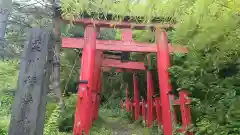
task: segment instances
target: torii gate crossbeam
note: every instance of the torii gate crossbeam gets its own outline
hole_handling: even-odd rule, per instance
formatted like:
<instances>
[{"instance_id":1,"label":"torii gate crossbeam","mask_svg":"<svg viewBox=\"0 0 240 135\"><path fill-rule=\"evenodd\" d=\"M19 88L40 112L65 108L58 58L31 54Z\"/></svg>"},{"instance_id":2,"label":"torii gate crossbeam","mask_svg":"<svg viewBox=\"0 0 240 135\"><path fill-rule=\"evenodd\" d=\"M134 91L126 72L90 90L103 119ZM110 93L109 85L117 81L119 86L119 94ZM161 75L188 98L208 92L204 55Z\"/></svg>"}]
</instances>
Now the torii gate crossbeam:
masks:
<instances>
[{"instance_id":1,"label":"torii gate crossbeam","mask_svg":"<svg viewBox=\"0 0 240 135\"><path fill-rule=\"evenodd\" d=\"M156 53L157 51L157 47L155 44L145 43L139 43L132 41L131 42L127 41L123 41L107 40L96 40L96 49L99 50L117 51L132 52L137 52ZM82 38L68 38L64 37L66 38L62 38L62 47L67 48L76 48L83 49L84 47L84 39ZM178 46L173 46L170 44L168 44L168 49L170 53L186 53L188 52L187 48Z\"/></svg>"}]
</instances>

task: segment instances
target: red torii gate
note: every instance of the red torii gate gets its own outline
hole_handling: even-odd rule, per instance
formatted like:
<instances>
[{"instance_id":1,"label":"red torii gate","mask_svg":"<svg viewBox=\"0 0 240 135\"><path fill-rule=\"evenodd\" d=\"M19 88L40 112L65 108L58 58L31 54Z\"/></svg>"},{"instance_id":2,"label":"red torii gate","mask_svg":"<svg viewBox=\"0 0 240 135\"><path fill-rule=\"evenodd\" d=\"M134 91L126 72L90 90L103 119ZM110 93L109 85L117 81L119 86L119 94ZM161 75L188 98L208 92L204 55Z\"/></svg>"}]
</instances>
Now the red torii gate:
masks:
<instances>
[{"instance_id":1,"label":"red torii gate","mask_svg":"<svg viewBox=\"0 0 240 135\"><path fill-rule=\"evenodd\" d=\"M100 96L99 96L101 85L101 67L111 67L124 68L138 70L147 70L141 63L134 62L122 63L119 61L108 59L103 59L103 51L113 51L134 52L157 53L157 61L159 77L159 81L161 106L161 111L160 109L159 98L154 101L159 103L159 105L156 105L156 110L162 113L162 118L163 131L165 135L173 135L172 122L172 117L170 99L173 96L169 95L171 90L171 86L169 83L169 77L168 68L170 67L169 54L175 52L187 53L187 48L171 46L167 40L167 36L165 31L156 31L156 45L147 43L138 43L132 40L132 29L145 29L146 27L150 27L155 28L154 25L145 26L147 25L127 23L129 22L118 23L109 21L99 21L88 19L79 19L74 22L78 24L83 24L85 28L84 38L62 38L62 47L67 48L78 48L83 49L81 64L80 77L78 92L78 98L75 116L74 129L74 135L88 134L92 124L92 120L98 119L98 111L100 100ZM97 40L97 35L100 27L113 27L112 23L115 24L114 27L124 29L123 35L121 41L109 40ZM184 115L189 118L185 119L184 117L185 126L189 125L190 121L188 114ZM135 96L135 106L139 106L139 101ZM154 100L149 99L147 104L153 105ZM169 25L165 25L161 28L171 27ZM135 94L137 91L136 84L134 88ZM153 89L150 84L147 89ZM136 114L138 115L140 110L137 110ZM184 101L184 105L186 101L183 99L179 102ZM154 94L149 93L148 97ZM148 74L148 78L150 78L150 74ZM149 113L152 110L148 110ZM149 117L148 119L154 119ZM183 106L180 108L185 108ZM181 95L184 97L184 94Z\"/></svg>"}]
</instances>

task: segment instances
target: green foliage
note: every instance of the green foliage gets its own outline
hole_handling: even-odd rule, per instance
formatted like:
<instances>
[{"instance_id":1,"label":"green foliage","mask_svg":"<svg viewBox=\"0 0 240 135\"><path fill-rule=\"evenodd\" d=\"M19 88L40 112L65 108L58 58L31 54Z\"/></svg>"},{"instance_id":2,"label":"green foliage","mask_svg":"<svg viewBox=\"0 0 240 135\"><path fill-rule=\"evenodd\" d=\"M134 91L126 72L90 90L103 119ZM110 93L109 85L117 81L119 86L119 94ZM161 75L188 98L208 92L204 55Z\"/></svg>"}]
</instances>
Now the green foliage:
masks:
<instances>
[{"instance_id":1,"label":"green foliage","mask_svg":"<svg viewBox=\"0 0 240 135\"><path fill-rule=\"evenodd\" d=\"M239 56L240 50L238 49L240 44L239 32L239 28L240 19L234 14L234 10L226 7L226 1L217 1L213 0L209 1L203 1L197 0L194 5L193 8L188 10L188 14L184 15L176 30L173 35L173 42L189 45L191 52L186 56L173 56L173 62L174 66L170 69L173 82L179 87L188 89L192 94L193 101L192 106L193 118L196 128L198 134L210 135L214 134L221 135L230 134L234 135L240 133L237 132L239 120L239 107L236 106L237 100L239 96L239 60ZM228 117L229 113L231 113L232 118ZM232 111L231 108L235 108Z\"/></svg>"},{"instance_id":2,"label":"green foliage","mask_svg":"<svg viewBox=\"0 0 240 135\"><path fill-rule=\"evenodd\" d=\"M76 85L74 83L79 77L79 70L80 66L79 61L80 61L79 56L79 52L77 51L67 49L62 52L60 60L61 64L61 74L60 72L61 78L61 89L64 94L64 95L68 95L68 93L73 93L76 89Z\"/></svg>"},{"instance_id":3,"label":"green foliage","mask_svg":"<svg viewBox=\"0 0 240 135\"><path fill-rule=\"evenodd\" d=\"M0 118L2 116L6 116L10 114L11 112L11 106L13 102L13 97L8 95L1 95L0 98L0 109L1 107L0 114Z\"/></svg>"},{"instance_id":4,"label":"green foliage","mask_svg":"<svg viewBox=\"0 0 240 135\"><path fill-rule=\"evenodd\" d=\"M0 135L7 135L8 133L9 117L1 117L0 126Z\"/></svg>"},{"instance_id":5,"label":"green foliage","mask_svg":"<svg viewBox=\"0 0 240 135\"><path fill-rule=\"evenodd\" d=\"M11 106L13 101L14 90L16 86L17 82L17 74L18 70L17 61L13 60L8 60L10 61L0 61L0 86L1 84L0 93L0 120L1 118L0 125L0 135L7 135L8 128L10 117L11 110Z\"/></svg>"},{"instance_id":6,"label":"green foliage","mask_svg":"<svg viewBox=\"0 0 240 135\"><path fill-rule=\"evenodd\" d=\"M52 114L56 108L57 106L57 104L53 102L52 103L51 101L47 103L46 110L46 118L45 123L47 123L49 119L50 119Z\"/></svg>"},{"instance_id":7,"label":"green foliage","mask_svg":"<svg viewBox=\"0 0 240 135\"><path fill-rule=\"evenodd\" d=\"M0 83L1 87L0 92L4 92L4 90L10 90L15 88L17 83L17 74L18 68L17 61L11 60L7 61L0 61Z\"/></svg>"},{"instance_id":8,"label":"green foliage","mask_svg":"<svg viewBox=\"0 0 240 135\"><path fill-rule=\"evenodd\" d=\"M136 20L140 19L136 16L144 16L144 18L140 20L146 22L150 20L154 17L170 17L170 18L165 19L161 19L158 21L174 21L174 19L170 19L172 17L176 17L184 13L184 9L190 6L195 1L193 0L189 1L179 0L170 0L162 1L154 0L140 1L119 0L121 1L103 0L105 1L93 0L90 1L86 0L79 1L69 0L62 0L61 3L63 14L63 16L71 20L78 18L85 12L87 12L87 14L91 14L91 12L95 12L97 13L92 15L94 19L97 19L106 17L106 13L110 13L113 14L112 19L120 21L124 18L122 17L127 15L131 17L131 19Z\"/></svg>"},{"instance_id":9,"label":"green foliage","mask_svg":"<svg viewBox=\"0 0 240 135\"><path fill-rule=\"evenodd\" d=\"M51 111L53 112L51 114L48 118L47 116L47 121L45 122L44 131L44 135L71 135L70 133L66 132L60 132L58 128L58 122L60 118L61 114L61 111L59 106L55 104L55 109ZM48 109L52 109L54 108L49 107ZM46 110L48 111L50 110Z\"/></svg>"},{"instance_id":10,"label":"green foliage","mask_svg":"<svg viewBox=\"0 0 240 135\"><path fill-rule=\"evenodd\" d=\"M49 118L49 119L45 125L44 131L44 135L58 135L57 122L60 116L60 108L58 105L54 110L50 117Z\"/></svg>"},{"instance_id":11,"label":"green foliage","mask_svg":"<svg viewBox=\"0 0 240 135\"><path fill-rule=\"evenodd\" d=\"M64 112L61 113L59 118L57 122L58 127L56 128L58 128L60 132L68 132L72 131L73 127L75 112L76 104L77 100L77 96L73 94L74 95L72 95L68 98L65 100L66 107L64 111Z\"/></svg>"}]
</instances>

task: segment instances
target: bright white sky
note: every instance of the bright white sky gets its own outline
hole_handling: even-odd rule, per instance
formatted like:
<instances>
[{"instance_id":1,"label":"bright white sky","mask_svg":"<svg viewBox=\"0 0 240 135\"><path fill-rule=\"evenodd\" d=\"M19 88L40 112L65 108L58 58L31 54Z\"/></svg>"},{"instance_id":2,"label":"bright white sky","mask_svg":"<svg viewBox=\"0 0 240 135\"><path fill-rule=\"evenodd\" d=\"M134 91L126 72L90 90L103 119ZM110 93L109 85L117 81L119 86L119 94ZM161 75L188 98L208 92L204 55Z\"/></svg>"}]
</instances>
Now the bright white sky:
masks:
<instances>
[{"instance_id":1,"label":"bright white sky","mask_svg":"<svg viewBox=\"0 0 240 135\"><path fill-rule=\"evenodd\" d=\"M25 3L30 4L40 2L43 4L45 3L42 1L48 1L46 0L11 0L14 1L21 3ZM139 1L143 3L144 3L148 0L132 0L135 1ZM41 6L41 4L36 4L37 6Z\"/></svg>"},{"instance_id":2,"label":"bright white sky","mask_svg":"<svg viewBox=\"0 0 240 135\"><path fill-rule=\"evenodd\" d=\"M14 0L12 1L22 2L26 3L27 2L32 3L37 1L33 0ZM139 1L144 3L148 0L132 0L135 1ZM45 0L37 0L40 1L47 1Z\"/></svg>"},{"instance_id":3,"label":"bright white sky","mask_svg":"<svg viewBox=\"0 0 240 135\"><path fill-rule=\"evenodd\" d=\"M28 4L40 2L43 3L45 3L43 2L47 0L12 0L20 3L28 3Z\"/></svg>"},{"instance_id":4,"label":"bright white sky","mask_svg":"<svg viewBox=\"0 0 240 135\"><path fill-rule=\"evenodd\" d=\"M48 0L12 0L18 2L19 3L28 4L32 5L30 4L33 4L36 6L43 6L37 2L39 2L43 4L46 4L43 2ZM35 4L33 3L37 3Z\"/></svg>"},{"instance_id":5,"label":"bright white sky","mask_svg":"<svg viewBox=\"0 0 240 135\"><path fill-rule=\"evenodd\" d=\"M34 2L34 0L13 0L13 1L26 3L29 2L30 3Z\"/></svg>"}]
</instances>

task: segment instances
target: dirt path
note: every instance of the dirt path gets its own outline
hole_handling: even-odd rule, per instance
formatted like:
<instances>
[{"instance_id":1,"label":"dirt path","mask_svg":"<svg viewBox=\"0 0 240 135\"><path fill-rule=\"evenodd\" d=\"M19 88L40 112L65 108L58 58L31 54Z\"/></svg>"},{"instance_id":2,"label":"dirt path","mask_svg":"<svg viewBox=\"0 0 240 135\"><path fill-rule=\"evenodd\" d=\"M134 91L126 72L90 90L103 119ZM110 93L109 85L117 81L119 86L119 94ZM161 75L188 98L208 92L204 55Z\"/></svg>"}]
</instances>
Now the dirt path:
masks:
<instances>
[{"instance_id":1,"label":"dirt path","mask_svg":"<svg viewBox=\"0 0 240 135\"><path fill-rule=\"evenodd\" d=\"M112 121L108 121L108 125L112 128L112 131L114 135L133 135L131 133L131 129L125 125L124 124L121 120L110 120Z\"/></svg>"},{"instance_id":2,"label":"dirt path","mask_svg":"<svg viewBox=\"0 0 240 135\"><path fill-rule=\"evenodd\" d=\"M98 120L94 122L94 125L91 131L93 133L89 135L161 135L159 134L154 134L150 133L148 128L144 128L144 126L139 122L141 121L135 121L134 123L129 120L128 115L127 118L125 114L116 114L116 110L102 109L100 112L100 116Z\"/></svg>"},{"instance_id":3,"label":"dirt path","mask_svg":"<svg viewBox=\"0 0 240 135\"><path fill-rule=\"evenodd\" d=\"M144 130L140 127L137 127L133 125L135 124L131 124L129 121L121 119L115 118L116 119L112 118L107 120L109 121L107 122L108 126L112 129L113 135L144 135L141 132L141 130Z\"/></svg>"}]
</instances>

